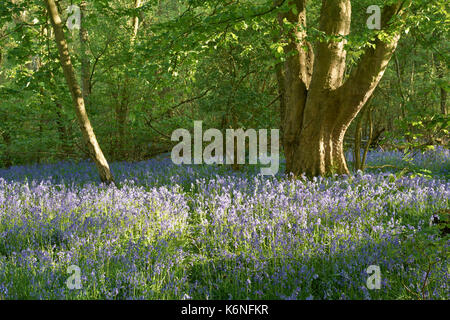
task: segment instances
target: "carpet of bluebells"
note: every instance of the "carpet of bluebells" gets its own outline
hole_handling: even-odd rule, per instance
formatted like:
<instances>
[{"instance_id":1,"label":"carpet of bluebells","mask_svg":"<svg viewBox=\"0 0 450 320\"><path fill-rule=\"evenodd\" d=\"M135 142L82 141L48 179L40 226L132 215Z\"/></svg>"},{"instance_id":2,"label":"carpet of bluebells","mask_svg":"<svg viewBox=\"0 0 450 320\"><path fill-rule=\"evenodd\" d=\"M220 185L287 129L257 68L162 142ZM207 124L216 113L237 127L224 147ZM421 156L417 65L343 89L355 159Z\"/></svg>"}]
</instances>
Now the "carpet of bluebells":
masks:
<instances>
[{"instance_id":1,"label":"carpet of bluebells","mask_svg":"<svg viewBox=\"0 0 450 320\"><path fill-rule=\"evenodd\" d=\"M274 177L262 177L257 168L252 167L243 171L232 171L226 166L176 166L168 159L158 159L137 163L115 163L111 165L117 182L114 187L99 183L94 166L88 162L33 165L0 169L0 299L449 299L448 239L432 221L437 212L448 211L450 190L449 174L450 154L447 149L438 149L432 152L406 155L402 153L374 151L369 154L368 164L374 167L391 164L406 170L392 168L372 169L347 176L309 179L303 178L296 179L280 174ZM377 264L381 271L381 289L369 290L367 267ZM67 268L72 265L79 266L81 273L81 289L70 289L66 282L72 274Z\"/></svg>"}]
</instances>

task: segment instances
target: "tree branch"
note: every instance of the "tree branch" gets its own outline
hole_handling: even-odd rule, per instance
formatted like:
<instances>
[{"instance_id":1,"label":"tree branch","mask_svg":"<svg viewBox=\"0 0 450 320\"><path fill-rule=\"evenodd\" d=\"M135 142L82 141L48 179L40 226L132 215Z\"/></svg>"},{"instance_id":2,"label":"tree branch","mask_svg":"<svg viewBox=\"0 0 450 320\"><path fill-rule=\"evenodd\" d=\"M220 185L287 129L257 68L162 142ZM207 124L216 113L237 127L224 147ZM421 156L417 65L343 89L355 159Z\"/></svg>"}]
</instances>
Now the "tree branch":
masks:
<instances>
[{"instance_id":1,"label":"tree branch","mask_svg":"<svg viewBox=\"0 0 450 320\"><path fill-rule=\"evenodd\" d=\"M210 91L214 88L212 87L206 90L201 94L198 96L185 100L182 101L177 104L170 107L169 108L166 112L167 113L172 110L173 110L179 107L184 104L190 103L192 102L200 99L207 95L209 91Z\"/></svg>"},{"instance_id":2,"label":"tree branch","mask_svg":"<svg viewBox=\"0 0 450 320\"><path fill-rule=\"evenodd\" d=\"M351 17L351 5L350 0L323 0L322 5L320 19L320 30L324 32L331 39L326 42L319 41L317 48L316 62L312 79L312 87L320 89L336 89L341 85L344 75L346 63L346 51L344 47L347 42L344 37L348 35L350 31Z\"/></svg>"},{"instance_id":3,"label":"tree branch","mask_svg":"<svg viewBox=\"0 0 450 320\"><path fill-rule=\"evenodd\" d=\"M340 113L340 118L339 122L343 124L348 123L355 117L371 96L381 79L397 47L398 42L400 38L400 32L396 31L391 36L390 41L383 41L377 36L372 46L368 47L359 62L358 66L353 71L345 83L339 89L341 99L340 104L347 109ZM382 14L383 18L382 27L384 32L392 18L401 13L404 1L399 1L396 3L385 7Z\"/></svg>"}]
</instances>

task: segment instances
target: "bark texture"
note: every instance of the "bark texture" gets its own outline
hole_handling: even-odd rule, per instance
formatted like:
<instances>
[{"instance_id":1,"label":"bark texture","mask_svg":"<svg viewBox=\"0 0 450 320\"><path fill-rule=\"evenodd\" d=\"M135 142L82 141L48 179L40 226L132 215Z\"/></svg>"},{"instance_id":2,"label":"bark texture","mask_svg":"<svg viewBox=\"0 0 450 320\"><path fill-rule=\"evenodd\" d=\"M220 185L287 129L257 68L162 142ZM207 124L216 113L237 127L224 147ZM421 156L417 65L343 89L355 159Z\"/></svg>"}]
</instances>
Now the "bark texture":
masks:
<instances>
[{"instance_id":1,"label":"bark texture","mask_svg":"<svg viewBox=\"0 0 450 320\"><path fill-rule=\"evenodd\" d=\"M288 30L286 37L288 45L284 47L287 57L282 70L277 70L277 78L282 96L282 118L283 144L286 157L287 172L297 175L304 174L308 176L328 175L333 173L348 174L349 172L344 155L344 136L350 124L370 98L382 77L398 43L400 33L396 33L387 41L375 40L372 47L368 47L356 66L345 80L346 62L345 37L349 34L351 21L351 0L322 0L320 29L328 36L327 40L317 42L314 53L310 43L306 41L306 0L290 0L289 4L296 7L296 14L292 11L279 15L279 21L286 19L292 24L297 25L297 30ZM400 14L404 0L394 4L385 6L382 15L382 25L384 29L394 16Z\"/></svg>"},{"instance_id":2,"label":"bark texture","mask_svg":"<svg viewBox=\"0 0 450 320\"><path fill-rule=\"evenodd\" d=\"M89 109L89 99L91 92L91 81L90 72L91 68L90 63L87 43L89 38L87 29L86 29L84 21L87 3L83 0L80 4L81 21L79 35L80 39L81 59L81 84L82 92L85 104Z\"/></svg>"},{"instance_id":3,"label":"bark texture","mask_svg":"<svg viewBox=\"0 0 450 320\"><path fill-rule=\"evenodd\" d=\"M45 0L47 8L53 28L58 49L61 64L69 90L70 90L80 128L83 135L83 138L88 147L91 156L95 163L99 173L101 181L108 183L114 182L113 177L110 171L108 163L99 145L86 111L82 92L77 82L73 66L70 57L66 40L64 34L61 20L54 0Z\"/></svg>"}]
</instances>

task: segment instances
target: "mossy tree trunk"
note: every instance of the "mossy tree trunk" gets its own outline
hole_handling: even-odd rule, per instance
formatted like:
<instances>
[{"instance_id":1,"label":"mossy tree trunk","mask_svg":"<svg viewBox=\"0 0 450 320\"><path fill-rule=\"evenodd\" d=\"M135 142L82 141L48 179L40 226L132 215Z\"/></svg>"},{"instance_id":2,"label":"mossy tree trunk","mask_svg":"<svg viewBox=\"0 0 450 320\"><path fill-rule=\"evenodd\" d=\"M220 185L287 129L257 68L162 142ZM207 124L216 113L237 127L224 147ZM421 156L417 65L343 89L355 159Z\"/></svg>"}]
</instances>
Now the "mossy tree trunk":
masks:
<instances>
[{"instance_id":1,"label":"mossy tree trunk","mask_svg":"<svg viewBox=\"0 0 450 320\"><path fill-rule=\"evenodd\" d=\"M59 15L57 7L54 0L45 0L53 29L59 53L59 57L66 81L71 94L78 121L84 140L88 148L90 154L97 167L101 181L106 183L110 183L114 182L108 163L100 147L86 111L82 92L77 82L74 70L65 38L61 19Z\"/></svg>"}]
</instances>

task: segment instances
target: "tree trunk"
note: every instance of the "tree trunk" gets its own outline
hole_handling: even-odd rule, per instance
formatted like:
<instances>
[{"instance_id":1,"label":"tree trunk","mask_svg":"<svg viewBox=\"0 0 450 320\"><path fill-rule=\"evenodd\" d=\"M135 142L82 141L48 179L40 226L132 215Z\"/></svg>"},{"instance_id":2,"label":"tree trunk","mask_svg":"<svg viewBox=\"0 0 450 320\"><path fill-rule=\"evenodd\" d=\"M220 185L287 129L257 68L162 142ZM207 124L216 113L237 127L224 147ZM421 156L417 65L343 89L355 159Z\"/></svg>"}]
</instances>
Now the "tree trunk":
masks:
<instances>
[{"instance_id":1,"label":"tree trunk","mask_svg":"<svg viewBox=\"0 0 450 320\"><path fill-rule=\"evenodd\" d=\"M120 90L120 83L119 85L116 103L115 113L117 124L118 134L116 142L116 158L123 160L128 160L128 150L126 150L127 142L127 124L130 100L132 92L132 78L130 78L129 73L126 71L122 86L122 90ZM131 19L132 32L130 39L130 47L132 51L133 49L139 29L139 18L135 16ZM136 9L140 8L142 4L142 0L134 0L133 8Z\"/></svg>"},{"instance_id":2,"label":"tree trunk","mask_svg":"<svg viewBox=\"0 0 450 320\"><path fill-rule=\"evenodd\" d=\"M398 43L399 33L394 34L388 43L377 38L372 46L368 46L357 66L346 80L344 78L346 63L345 37L350 33L351 13L351 0L322 0L320 31L339 40L324 42L318 41L314 57L312 47L306 40L306 0L290 0L289 5L296 6L295 15L293 10L279 15L279 21L286 19L291 23L298 26L297 30L288 33L287 37L288 45L284 47L287 56L283 72L277 72L277 77L283 76L283 85L278 88L283 91L284 116L282 120L283 136L283 143L286 159L286 171L297 175L311 176L349 173L344 154L344 139L347 129L370 97L381 79ZM386 26L392 17L401 13L403 0L394 4L385 6L382 16L382 27Z\"/></svg>"},{"instance_id":3,"label":"tree trunk","mask_svg":"<svg viewBox=\"0 0 450 320\"><path fill-rule=\"evenodd\" d=\"M139 25L139 19L136 15L132 20L133 32L131 40L131 45L133 46L138 33ZM134 8L137 9L141 7L142 3L142 1L140 0L134 0Z\"/></svg>"},{"instance_id":4,"label":"tree trunk","mask_svg":"<svg viewBox=\"0 0 450 320\"><path fill-rule=\"evenodd\" d=\"M88 37L88 33L84 25L84 20L86 9L86 2L82 1L80 4L80 9L81 17L79 35L80 40L81 58L81 85L83 97L86 106L89 108L89 98L91 93L91 89L90 70L91 69L90 64L87 47Z\"/></svg>"},{"instance_id":5,"label":"tree trunk","mask_svg":"<svg viewBox=\"0 0 450 320\"><path fill-rule=\"evenodd\" d=\"M442 83L440 83L440 110L443 115L447 115L447 92ZM442 62L437 59L437 55L435 55L435 62L438 80L443 81L445 74L445 66Z\"/></svg>"},{"instance_id":6,"label":"tree trunk","mask_svg":"<svg viewBox=\"0 0 450 320\"><path fill-rule=\"evenodd\" d=\"M441 108L441 112L443 115L447 115L447 108L446 104L447 100L447 92L445 88L441 87L441 103L440 101ZM443 75L439 77L442 78L443 78Z\"/></svg>"},{"instance_id":7,"label":"tree trunk","mask_svg":"<svg viewBox=\"0 0 450 320\"><path fill-rule=\"evenodd\" d=\"M367 141L367 143L365 147L363 156L361 164L361 170L364 170L368 153L369 150L372 143L373 135L373 123L372 108L370 105L367 111L368 113L368 118L367 120L369 128L368 127L369 131Z\"/></svg>"},{"instance_id":8,"label":"tree trunk","mask_svg":"<svg viewBox=\"0 0 450 320\"><path fill-rule=\"evenodd\" d=\"M361 155L360 153L361 149L361 145L362 129L363 115L361 115L358 120L356 124L355 132L354 151L354 171L360 170L361 168Z\"/></svg>"},{"instance_id":9,"label":"tree trunk","mask_svg":"<svg viewBox=\"0 0 450 320\"><path fill-rule=\"evenodd\" d=\"M11 166L12 164L12 159L10 151L11 144L12 144L11 140L11 136L9 132L7 131L2 131L4 132L0 132L0 136L1 136L6 146L6 149L4 155L4 166L7 168Z\"/></svg>"},{"instance_id":10,"label":"tree trunk","mask_svg":"<svg viewBox=\"0 0 450 320\"><path fill-rule=\"evenodd\" d=\"M110 171L108 163L99 145L92 127L85 109L85 105L82 93L76 79L74 70L71 61L66 40L64 34L61 20L54 0L45 0L47 8L54 31L56 41L59 52L61 64L66 80L69 89L71 93L80 128L83 135L84 140L88 147L90 154L96 165L102 182L109 183L115 182Z\"/></svg>"},{"instance_id":11,"label":"tree trunk","mask_svg":"<svg viewBox=\"0 0 450 320\"><path fill-rule=\"evenodd\" d=\"M127 154L125 149L126 141L126 133L127 123L129 108L129 80L130 80L128 76L126 76L123 86L122 94L120 95L120 99L117 103L116 108L116 119L118 127L117 150L116 149L118 159L122 160L126 160Z\"/></svg>"},{"instance_id":12,"label":"tree trunk","mask_svg":"<svg viewBox=\"0 0 450 320\"><path fill-rule=\"evenodd\" d=\"M286 100L284 96L285 91L284 84L283 64L280 63L276 65L276 73L278 88L278 93L280 97L280 103L279 108L281 120L280 123L280 129L282 140L284 140L284 131L285 133L284 125L284 121L286 108L285 103ZM285 145L284 141L282 141L282 146L284 147Z\"/></svg>"},{"instance_id":13,"label":"tree trunk","mask_svg":"<svg viewBox=\"0 0 450 320\"><path fill-rule=\"evenodd\" d=\"M56 122L58 134L60 141L60 157L59 155L60 160L63 160L67 158L69 154L73 154L73 151L70 144L71 135L69 131L64 124L62 120L64 118L62 113L63 109L63 105L59 102L55 102L57 109L56 108L56 113L57 117Z\"/></svg>"}]
</instances>

